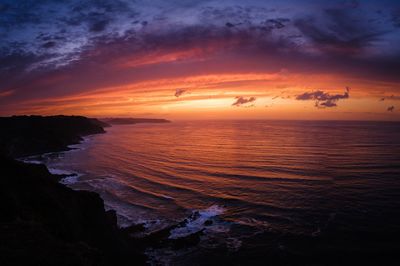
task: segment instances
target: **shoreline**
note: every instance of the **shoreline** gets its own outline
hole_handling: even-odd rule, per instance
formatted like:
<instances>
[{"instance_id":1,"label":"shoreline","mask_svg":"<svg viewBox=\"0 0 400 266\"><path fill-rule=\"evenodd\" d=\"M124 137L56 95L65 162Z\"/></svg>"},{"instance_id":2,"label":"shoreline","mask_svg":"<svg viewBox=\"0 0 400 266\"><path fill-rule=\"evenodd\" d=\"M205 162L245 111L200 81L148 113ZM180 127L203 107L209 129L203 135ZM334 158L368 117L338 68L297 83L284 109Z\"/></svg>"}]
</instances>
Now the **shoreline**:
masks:
<instances>
[{"instance_id":1,"label":"shoreline","mask_svg":"<svg viewBox=\"0 0 400 266\"><path fill-rule=\"evenodd\" d=\"M73 189L60 182L64 176L52 174L44 164L33 164L20 161L23 157L32 156L42 156L47 153L57 153L74 150L68 147L82 142L84 136L105 133L101 123L96 120L80 117L72 117L60 116L52 117L21 117L1 118L0 122L5 130L0 133L0 163L3 173L0 195L3 204L1 208L0 229L2 237L0 243L1 265L111 265L115 263L122 265L129 265L134 264L145 265L147 260L144 254L144 246L118 227L115 211L105 209L104 202L100 195L94 192ZM35 143L31 146L25 146L29 143Z\"/></svg>"},{"instance_id":2,"label":"shoreline","mask_svg":"<svg viewBox=\"0 0 400 266\"><path fill-rule=\"evenodd\" d=\"M83 145L89 141L98 134L89 134L91 135L82 136L82 140L78 143L71 144L66 146L64 150L48 152L45 153L32 155L24 157L16 158L16 160L26 163L31 164L41 164L45 165L51 174L62 177L60 180L60 184L66 185L70 184L69 182L65 183L63 179L74 178L78 178L85 174L74 171L66 169L54 168L48 166L46 161L50 159L47 158L50 157L55 156L59 158L62 155L69 152L75 152L84 149L79 145ZM73 146L79 146L77 147L71 147Z\"/></svg>"},{"instance_id":3,"label":"shoreline","mask_svg":"<svg viewBox=\"0 0 400 266\"><path fill-rule=\"evenodd\" d=\"M169 238L171 232L175 229L183 227L191 221L187 219L180 222L147 234L143 223L122 227L118 224L116 211L112 209L106 210L106 205L99 193L88 190L75 190L62 181L67 178L76 178L79 173L67 174L57 174L51 173L48 167L38 159L27 163L28 158L41 157L51 154L60 154L73 151L72 145L81 145L85 137L93 136L106 133L102 125L93 120L82 117L76 117L58 116L54 117L25 117L0 118L0 124L4 123L4 119L11 120L11 124L17 120L17 127L25 127L27 122L31 127L32 119L46 125L42 127L34 127L35 131L36 141L52 148L45 148L38 146L26 152L24 148L30 132L20 131L22 135L15 135L15 131L11 130L11 134L3 133L0 143L0 166L5 169L5 178L1 179L3 187L7 187L8 191L1 191L0 195L12 193L18 197L25 198L23 191L29 189L29 201L22 204L20 209L28 209L31 214L27 219L37 221L39 228L34 230L39 230L38 234L30 237L27 243L16 243L16 246L5 251L3 246L0 242L0 254L6 255L7 260L1 262L5 265L23 264L28 266L33 261L38 264L45 265L65 265L65 260L77 265L92 265L91 261L98 265L112 265L115 261L119 265L144 265L150 262L151 258L146 250L167 247L178 249L194 246L198 244L203 230L175 239ZM7 224L14 224L16 232L20 230L20 210L14 210L13 206L21 201L13 202L14 195L9 201L5 200L8 210L2 212L11 213L9 217L5 216ZM60 252L59 245L72 246L69 260L59 254L42 259L44 255L36 249L48 245L52 246L54 255ZM65 129L69 130L69 134L59 136L49 135L46 131L49 127L53 128L57 124L56 131L61 132ZM91 254L86 254L82 258L80 243L86 243L88 250L99 250ZM51 194L51 200L40 206L30 204L38 200ZM75 124L71 125L69 119L78 120L82 128ZM52 206L53 202L63 202L61 210L58 206ZM68 241L68 235L77 235L76 239ZM61 215L67 216L59 221L52 221ZM70 202L79 201L79 205L69 206ZM11 146L7 143L20 143L20 146ZM41 217L43 210L47 213L46 217ZM5 221L0 220L1 229ZM63 128L63 121L69 121L65 123L66 128ZM17 241L26 237L18 236ZM17 237L13 234L9 241ZM46 188L46 194L40 191ZM67 222L75 225L70 227ZM14 180L20 180L17 185ZM52 223L54 228L47 225ZM106 261L99 264L99 260ZM88 236L85 231L91 232ZM29 182L24 182L27 177ZM66 218L72 216L76 218Z\"/></svg>"},{"instance_id":4,"label":"shoreline","mask_svg":"<svg viewBox=\"0 0 400 266\"><path fill-rule=\"evenodd\" d=\"M192 214L181 220L151 232L146 232L146 223L137 223L124 227L119 226L116 208L108 209L100 193L84 189L74 189L60 181L65 175L51 174L48 167L42 164L32 164L19 161L0 153L0 166L5 173L1 179L0 198L3 203L0 220L0 233L3 237L0 242L0 264L5 265L142 265L149 263L156 265L179 262L183 265L197 261L200 265L219 264L244 264L259 265L256 263L268 261L273 265L347 265L361 262L371 265L397 258L395 245L398 234L387 232L379 234L361 230L347 231L335 226L316 231L311 235L286 234L279 231L270 230L264 231L255 238L242 243L224 239L227 248L209 249L203 247L204 241L208 236L207 225L215 222L206 216L227 211L215 206L202 210L193 210ZM80 138L82 142L70 144L66 141L61 142L67 150L47 153L38 156L72 152L79 149L69 146L82 145L85 138L96 134L80 136L81 129L76 128L64 137L68 140ZM199 224L204 228L196 231L186 230ZM45 133L45 141L61 141L56 137L48 139ZM13 139L17 139L16 143L26 143L18 139L20 136L10 135ZM238 248L229 251L228 244ZM259 249L253 249L253 244L260 244ZM18 146L8 146L17 151ZM73 174L66 177L74 178Z\"/></svg>"}]
</instances>

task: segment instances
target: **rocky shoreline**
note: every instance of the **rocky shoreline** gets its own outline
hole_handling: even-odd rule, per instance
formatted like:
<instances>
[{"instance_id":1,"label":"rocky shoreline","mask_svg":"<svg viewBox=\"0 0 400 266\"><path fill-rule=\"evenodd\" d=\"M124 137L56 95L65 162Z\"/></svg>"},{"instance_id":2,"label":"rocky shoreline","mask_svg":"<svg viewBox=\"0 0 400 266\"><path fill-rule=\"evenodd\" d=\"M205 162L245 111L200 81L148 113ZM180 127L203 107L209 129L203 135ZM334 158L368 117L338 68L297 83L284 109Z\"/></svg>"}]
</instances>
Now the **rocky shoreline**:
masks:
<instances>
[{"instance_id":1,"label":"rocky shoreline","mask_svg":"<svg viewBox=\"0 0 400 266\"><path fill-rule=\"evenodd\" d=\"M149 235L143 234L138 239L137 234L144 231L143 225L136 225L126 228L119 228L115 211L106 211L101 197L95 192L73 190L58 182L65 176L51 174L45 165L24 163L15 159L24 156L29 156L52 152L67 151L69 145L80 143L83 136L104 133L108 124L95 119L77 116L55 116L49 117L33 116L0 117L0 168L2 172L0 182L1 217L0 222L0 265L146 265L145 248L167 246L177 249L195 245L200 241L201 232L179 239L168 239L171 229L184 225L186 221Z\"/></svg>"},{"instance_id":2,"label":"rocky shoreline","mask_svg":"<svg viewBox=\"0 0 400 266\"><path fill-rule=\"evenodd\" d=\"M95 119L73 116L55 116L51 117L31 116L0 117L0 168L2 172L0 191L1 208L0 229L0 265L133 265L144 265L147 259L143 254L143 247L133 238L118 228L116 215L114 211L105 211L103 201L98 194L86 191L75 191L59 183L61 176L52 175L44 165L23 163L14 159L18 157L67 150L69 145L79 143L85 135L105 133L103 127L108 125Z\"/></svg>"},{"instance_id":3,"label":"rocky shoreline","mask_svg":"<svg viewBox=\"0 0 400 266\"><path fill-rule=\"evenodd\" d=\"M194 213L182 221L153 233L145 233L145 224L139 224L124 228L118 228L116 211L106 211L103 200L95 192L73 190L59 182L65 176L51 174L45 165L25 163L15 159L21 157L68 150L68 145L80 143L83 136L104 133L107 124L98 120L83 117L59 116L50 117L32 116L0 118L0 244L0 266L19 265L62 265L104 266L109 265L146 265L149 261L147 250L167 249L172 252L199 246L203 234L203 230L177 238L171 238L171 233L175 229L183 228L198 218L199 213ZM196 264L201 265L265 265L266 259L270 265L356 265L361 263L365 265L393 265L398 259L399 249L398 240L400 236L398 231L379 232L381 222L377 221L367 225L368 231L347 231L334 225L327 226L321 235L319 231L312 235L291 235L280 232L266 231L253 238L239 250L231 251L223 249L189 252L188 256L180 258L180 265ZM398 218L395 213L390 217L394 225ZM212 220L204 220L204 227L212 225Z\"/></svg>"}]
</instances>

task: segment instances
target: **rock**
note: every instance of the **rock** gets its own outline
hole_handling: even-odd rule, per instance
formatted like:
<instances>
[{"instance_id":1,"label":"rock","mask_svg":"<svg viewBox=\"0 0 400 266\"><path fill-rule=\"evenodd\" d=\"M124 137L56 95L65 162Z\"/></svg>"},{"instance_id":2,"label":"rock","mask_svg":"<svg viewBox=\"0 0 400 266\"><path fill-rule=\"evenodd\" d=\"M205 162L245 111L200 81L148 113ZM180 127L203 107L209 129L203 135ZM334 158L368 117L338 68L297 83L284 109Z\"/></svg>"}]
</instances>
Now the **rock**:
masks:
<instances>
[{"instance_id":1,"label":"rock","mask_svg":"<svg viewBox=\"0 0 400 266\"><path fill-rule=\"evenodd\" d=\"M200 242L200 238L203 233L204 229L202 229L202 230L184 237L175 239L171 239L170 241L174 249L179 249L191 247L196 245Z\"/></svg>"},{"instance_id":2,"label":"rock","mask_svg":"<svg viewBox=\"0 0 400 266\"><path fill-rule=\"evenodd\" d=\"M144 265L146 260L144 253L144 246L139 242L131 238L117 227L117 219L115 211L105 211L103 201L97 193L85 191L75 191L59 183L61 176L52 175L44 165L22 163L11 158L65 150L72 144L78 143L85 135L101 133L105 132L103 128L106 124L95 119L76 116L54 116L50 117L34 116L0 117L0 167L1 171L0 184L0 258L1 266L15 265Z\"/></svg>"},{"instance_id":3,"label":"rock","mask_svg":"<svg viewBox=\"0 0 400 266\"><path fill-rule=\"evenodd\" d=\"M2 172L0 180L0 199L2 203L0 207L0 243L1 265L114 265L145 264L145 259L139 244L132 241L117 228L115 212L105 212L103 201L97 193L84 191L75 191L57 182L57 178L52 177L44 165L26 164L0 155L0 168Z\"/></svg>"},{"instance_id":4,"label":"rock","mask_svg":"<svg viewBox=\"0 0 400 266\"><path fill-rule=\"evenodd\" d=\"M125 233L131 236L137 234L137 233L141 233L145 231L145 224L143 223L139 223L141 224L135 224L128 227L122 228L121 230Z\"/></svg>"},{"instance_id":5,"label":"rock","mask_svg":"<svg viewBox=\"0 0 400 266\"><path fill-rule=\"evenodd\" d=\"M96 119L92 119L80 116L13 116L11 117L0 117L0 153L16 158L26 156L44 153L68 150L68 145L79 143L85 135L104 133L103 127L107 124Z\"/></svg>"}]
</instances>

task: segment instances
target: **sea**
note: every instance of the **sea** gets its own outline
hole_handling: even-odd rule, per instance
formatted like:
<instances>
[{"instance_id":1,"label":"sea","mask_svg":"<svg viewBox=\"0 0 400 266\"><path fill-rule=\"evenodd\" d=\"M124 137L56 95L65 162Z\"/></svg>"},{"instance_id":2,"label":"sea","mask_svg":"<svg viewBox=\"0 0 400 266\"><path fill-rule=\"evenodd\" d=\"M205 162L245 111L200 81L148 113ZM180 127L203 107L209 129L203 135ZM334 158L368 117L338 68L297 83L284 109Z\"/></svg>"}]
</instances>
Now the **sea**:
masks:
<instances>
[{"instance_id":1,"label":"sea","mask_svg":"<svg viewBox=\"0 0 400 266\"><path fill-rule=\"evenodd\" d=\"M242 265L261 264L267 255L280 261L293 256L305 258L317 253L321 256L363 251L384 252L393 249L400 231L400 122L319 121L214 120L210 121L174 121L170 123L152 124L117 125L107 128L106 133L86 137L82 143L70 147L70 151L31 157L27 161L45 163L52 173L71 175L60 181L74 189L96 191L104 199L106 208L117 211L119 226L125 227L135 224L143 224L145 235L184 221L181 225L170 230L168 239L179 239L201 232L200 242L193 246L183 248L161 247L148 249L149 263L155 265L180 265L233 264Z\"/></svg>"}]
</instances>

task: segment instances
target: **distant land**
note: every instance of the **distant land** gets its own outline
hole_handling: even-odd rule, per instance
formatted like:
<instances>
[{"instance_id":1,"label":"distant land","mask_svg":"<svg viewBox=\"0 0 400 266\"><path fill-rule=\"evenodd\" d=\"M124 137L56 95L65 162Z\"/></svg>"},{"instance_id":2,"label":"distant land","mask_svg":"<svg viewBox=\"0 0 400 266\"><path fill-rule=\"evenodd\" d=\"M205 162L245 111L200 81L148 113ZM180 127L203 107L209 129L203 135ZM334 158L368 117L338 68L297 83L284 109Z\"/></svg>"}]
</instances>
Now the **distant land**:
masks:
<instances>
[{"instance_id":1,"label":"distant land","mask_svg":"<svg viewBox=\"0 0 400 266\"><path fill-rule=\"evenodd\" d=\"M108 124L115 125L126 125L130 124L147 123L167 123L171 122L171 121L164 119L159 119L141 118L105 118L100 120Z\"/></svg>"}]
</instances>

